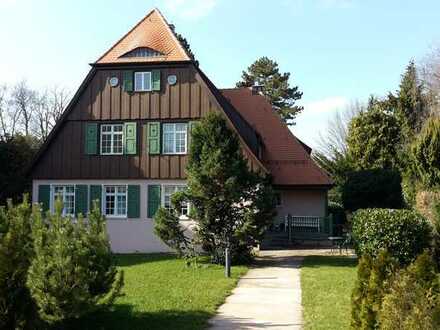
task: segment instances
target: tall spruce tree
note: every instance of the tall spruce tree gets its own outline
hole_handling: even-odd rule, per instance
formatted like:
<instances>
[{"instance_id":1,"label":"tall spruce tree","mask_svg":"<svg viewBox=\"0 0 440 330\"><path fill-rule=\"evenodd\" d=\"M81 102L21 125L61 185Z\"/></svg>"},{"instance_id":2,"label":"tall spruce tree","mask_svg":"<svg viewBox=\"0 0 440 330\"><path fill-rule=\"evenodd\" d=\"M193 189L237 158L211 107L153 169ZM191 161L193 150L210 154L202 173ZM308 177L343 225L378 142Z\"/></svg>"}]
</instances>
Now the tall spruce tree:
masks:
<instances>
[{"instance_id":1,"label":"tall spruce tree","mask_svg":"<svg viewBox=\"0 0 440 330\"><path fill-rule=\"evenodd\" d=\"M262 93L268 98L274 109L287 124L294 124L295 117L303 110L303 107L296 104L296 101L301 99L303 93L299 90L298 86L291 87L289 84L290 72L280 73L278 63L266 57L261 57L248 67L247 71L242 71L242 80L236 83L236 87L250 87L254 85L262 85Z\"/></svg>"},{"instance_id":2,"label":"tall spruce tree","mask_svg":"<svg viewBox=\"0 0 440 330\"><path fill-rule=\"evenodd\" d=\"M403 73L399 87L395 95L391 93L388 96L388 100L386 101L390 107L394 108L401 124L406 140L411 140L414 135L419 132L427 115L426 105L423 94L423 86L418 77L416 64L412 59L407 66L404 73Z\"/></svg>"},{"instance_id":3,"label":"tall spruce tree","mask_svg":"<svg viewBox=\"0 0 440 330\"><path fill-rule=\"evenodd\" d=\"M232 261L250 257L251 249L262 237L266 228L271 222L274 215L274 194L269 179L252 172L243 156L238 138L234 132L229 129L225 120L220 114L210 113L193 128L191 134L191 145L187 169L188 183L187 198L191 204L191 216L197 223L197 234L204 248L212 257L213 262L223 262L225 248L231 248Z\"/></svg>"}]
</instances>

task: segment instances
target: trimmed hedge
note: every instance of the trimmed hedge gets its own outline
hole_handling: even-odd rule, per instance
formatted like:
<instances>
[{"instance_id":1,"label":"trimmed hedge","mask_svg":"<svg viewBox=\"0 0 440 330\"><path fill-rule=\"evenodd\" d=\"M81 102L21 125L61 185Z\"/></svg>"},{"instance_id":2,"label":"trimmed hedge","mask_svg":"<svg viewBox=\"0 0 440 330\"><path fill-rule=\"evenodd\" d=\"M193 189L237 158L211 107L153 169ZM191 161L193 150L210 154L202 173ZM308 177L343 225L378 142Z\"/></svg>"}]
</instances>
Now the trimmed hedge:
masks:
<instances>
[{"instance_id":1,"label":"trimmed hedge","mask_svg":"<svg viewBox=\"0 0 440 330\"><path fill-rule=\"evenodd\" d=\"M414 211L409 210L381 209L363 209L355 212L353 216L353 222L352 229L355 246L358 255L364 255L377 256L381 250L386 250L390 252L392 256L398 259L402 264L406 264L410 262L426 248L430 247L431 232L431 228L427 220L422 216Z\"/></svg>"},{"instance_id":2,"label":"trimmed hedge","mask_svg":"<svg viewBox=\"0 0 440 330\"><path fill-rule=\"evenodd\" d=\"M342 197L344 208L351 211L367 208L387 208L398 209L404 207L404 203L401 183L402 179L399 173L391 170L375 169L371 170L365 170L348 173L346 180L343 185L342 190Z\"/></svg>"}]
</instances>

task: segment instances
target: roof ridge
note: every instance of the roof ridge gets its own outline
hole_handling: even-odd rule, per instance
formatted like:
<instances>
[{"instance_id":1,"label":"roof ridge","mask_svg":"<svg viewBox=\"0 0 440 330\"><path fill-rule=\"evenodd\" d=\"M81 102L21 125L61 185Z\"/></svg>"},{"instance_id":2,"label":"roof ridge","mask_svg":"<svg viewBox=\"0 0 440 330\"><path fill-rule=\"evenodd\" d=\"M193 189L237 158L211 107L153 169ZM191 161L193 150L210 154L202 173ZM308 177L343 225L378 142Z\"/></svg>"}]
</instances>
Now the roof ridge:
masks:
<instances>
[{"instance_id":1,"label":"roof ridge","mask_svg":"<svg viewBox=\"0 0 440 330\"><path fill-rule=\"evenodd\" d=\"M171 34L174 40L178 45L179 46L181 51L189 58L187 59L191 59L188 53L181 43L177 38L176 34L175 33L171 28L168 22L164 16L161 12L157 7L155 7L152 12L155 11L156 11L165 24L168 30Z\"/></svg>"},{"instance_id":2,"label":"roof ridge","mask_svg":"<svg viewBox=\"0 0 440 330\"><path fill-rule=\"evenodd\" d=\"M95 63L97 63L103 58L111 51L127 36L133 31L143 22L155 11L158 11L160 15L161 15L157 8L154 8L145 16L136 24L127 32L114 43L104 54L95 61Z\"/></svg>"},{"instance_id":3,"label":"roof ridge","mask_svg":"<svg viewBox=\"0 0 440 330\"><path fill-rule=\"evenodd\" d=\"M166 56L165 60L169 61L173 60L182 61L192 60L178 39L167 21L158 8L154 8L140 20L127 32L120 38L101 56L93 64L127 62L137 62L150 61L151 59L145 58L129 59L127 58L121 59L121 55L128 53L134 49L144 46L162 53Z\"/></svg>"}]
</instances>

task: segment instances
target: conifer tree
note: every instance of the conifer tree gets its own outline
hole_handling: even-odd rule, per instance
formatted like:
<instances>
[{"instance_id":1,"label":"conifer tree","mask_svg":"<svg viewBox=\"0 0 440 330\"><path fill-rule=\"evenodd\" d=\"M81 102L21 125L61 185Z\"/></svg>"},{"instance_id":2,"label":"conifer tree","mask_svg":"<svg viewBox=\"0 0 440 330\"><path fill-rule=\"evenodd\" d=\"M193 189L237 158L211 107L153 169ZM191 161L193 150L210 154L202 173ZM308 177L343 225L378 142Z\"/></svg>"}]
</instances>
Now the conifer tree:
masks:
<instances>
[{"instance_id":1,"label":"conifer tree","mask_svg":"<svg viewBox=\"0 0 440 330\"><path fill-rule=\"evenodd\" d=\"M31 207L27 196L25 195L21 204L17 206L13 206L10 199L6 208L0 207L0 329L31 329L35 327L35 305L30 296L29 291L26 285L27 274L33 255L31 228Z\"/></svg>"},{"instance_id":2,"label":"conifer tree","mask_svg":"<svg viewBox=\"0 0 440 330\"><path fill-rule=\"evenodd\" d=\"M279 114L283 121L289 124L294 124L295 117L303 110L303 107L296 104L296 101L300 100L303 94L299 89L298 85L291 87L289 83L290 72L280 73L278 63L266 57L261 57L248 67L247 71L242 71L242 80L236 83L236 87L250 87L254 85L262 85L262 93L266 96L276 112Z\"/></svg>"},{"instance_id":3,"label":"conifer tree","mask_svg":"<svg viewBox=\"0 0 440 330\"><path fill-rule=\"evenodd\" d=\"M197 233L201 240L203 248L210 253L214 262L222 262L224 257L224 251L227 247L231 249L232 256L235 260L239 257L249 257L252 247L261 239L265 229L270 223L274 214L274 197L272 188L267 178L252 172L243 156L239 141L235 133L229 129L225 120L220 114L210 113L197 125L193 128L191 135L191 145L187 169L188 181L187 197L191 204L192 216L197 223Z\"/></svg>"},{"instance_id":4,"label":"conifer tree","mask_svg":"<svg viewBox=\"0 0 440 330\"><path fill-rule=\"evenodd\" d=\"M92 311L101 306L111 304L121 290L123 281L122 273L117 274L115 267L112 261L105 229L104 220L97 209L90 213L87 225L80 214L75 224L71 218L62 216L62 203L57 200L54 214L47 213L47 219L44 220L39 210L34 209L32 222L33 226L32 231L35 255L29 268L27 284L38 309L39 317L49 324L57 324L68 319L77 318Z\"/></svg>"},{"instance_id":5,"label":"conifer tree","mask_svg":"<svg viewBox=\"0 0 440 330\"><path fill-rule=\"evenodd\" d=\"M425 107L422 92L422 85L419 80L417 74L416 66L413 60L411 60L406 68L405 72L403 75L398 92L397 105L397 109L402 119L404 125L408 127L413 134L419 131L426 115L425 112Z\"/></svg>"}]
</instances>

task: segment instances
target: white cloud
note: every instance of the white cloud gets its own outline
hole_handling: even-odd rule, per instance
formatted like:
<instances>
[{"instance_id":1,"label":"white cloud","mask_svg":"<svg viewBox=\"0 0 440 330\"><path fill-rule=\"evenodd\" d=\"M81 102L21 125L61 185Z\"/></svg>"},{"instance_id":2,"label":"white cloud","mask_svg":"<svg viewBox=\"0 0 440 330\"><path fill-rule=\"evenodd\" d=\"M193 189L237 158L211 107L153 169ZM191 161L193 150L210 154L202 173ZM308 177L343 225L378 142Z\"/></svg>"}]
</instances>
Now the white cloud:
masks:
<instances>
[{"instance_id":1,"label":"white cloud","mask_svg":"<svg viewBox=\"0 0 440 330\"><path fill-rule=\"evenodd\" d=\"M17 2L17 0L0 0L0 7L9 7L15 5Z\"/></svg>"},{"instance_id":2,"label":"white cloud","mask_svg":"<svg viewBox=\"0 0 440 330\"><path fill-rule=\"evenodd\" d=\"M334 96L318 100L305 103L303 112L298 115L296 119L296 125L291 128L292 132L300 139L313 148L317 148L317 140L320 134L324 133L327 129L328 122L336 111L344 109L350 103L348 98L341 96Z\"/></svg>"},{"instance_id":3,"label":"white cloud","mask_svg":"<svg viewBox=\"0 0 440 330\"><path fill-rule=\"evenodd\" d=\"M336 96L334 97L330 97L315 101L309 102L304 105L304 110L303 114L308 113L311 115L318 113L322 114L323 113L331 111L340 109L348 104L348 99L344 97L340 96Z\"/></svg>"},{"instance_id":4,"label":"white cloud","mask_svg":"<svg viewBox=\"0 0 440 330\"><path fill-rule=\"evenodd\" d=\"M210 14L210 13L217 4L217 0L165 0L165 5L168 10L174 15L180 18L190 20L195 20L201 18Z\"/></svg>"}]
</instances>

